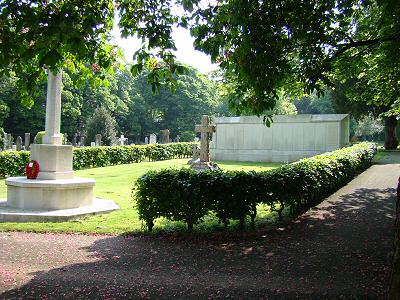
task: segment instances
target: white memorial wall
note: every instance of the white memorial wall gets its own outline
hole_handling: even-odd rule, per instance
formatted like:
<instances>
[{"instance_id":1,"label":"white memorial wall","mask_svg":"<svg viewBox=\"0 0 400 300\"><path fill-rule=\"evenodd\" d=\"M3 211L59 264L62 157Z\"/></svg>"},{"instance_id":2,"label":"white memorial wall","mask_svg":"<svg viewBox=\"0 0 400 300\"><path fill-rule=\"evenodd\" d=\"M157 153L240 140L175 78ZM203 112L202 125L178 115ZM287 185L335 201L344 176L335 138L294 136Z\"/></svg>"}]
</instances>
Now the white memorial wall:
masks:
<instances>
[{"instance_id":1,"label":"white memorial wall","mask_svg":"<svg viewBox=\"0 0 400 300\"><path fill-rule=\"evenodd\" d=\"M305 157L309 157L329 151L332 151L349 145L349 115L345 114L328 114L326 115L299 115L289 116L277 115L273 117L273 122L270 127L264 126L262 117L252 116L230 117L220 117L215 119L216 129L210 147L212 160L222 161L226 160L264 162L291 162Z\"/></svg>"}]
</instances>

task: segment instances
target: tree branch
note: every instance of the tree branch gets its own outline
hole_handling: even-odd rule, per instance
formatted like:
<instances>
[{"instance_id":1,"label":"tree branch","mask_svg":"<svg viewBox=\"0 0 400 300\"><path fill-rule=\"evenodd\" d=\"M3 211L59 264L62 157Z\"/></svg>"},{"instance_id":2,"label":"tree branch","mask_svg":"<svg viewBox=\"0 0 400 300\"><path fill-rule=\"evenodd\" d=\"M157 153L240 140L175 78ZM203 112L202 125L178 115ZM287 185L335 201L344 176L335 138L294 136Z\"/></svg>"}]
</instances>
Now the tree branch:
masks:
<instances>
[{"instance_id":1,"label":"tree branch","mask_svg":"<svg viewBox=\"0 0 400 300\"><path fill-rule=\"evenodd\" d=\"M400 35L399 34L395 34L393 35L387 36L374 39L366 40L354 41L348 42L350 43L342 44L338 45L338 50L335 54L335 58L341 55L347 51L348 50L354 48L366 46L371 46L381 44L385 42L394 41L399 39Z\"/></svg>"}]
</instances>

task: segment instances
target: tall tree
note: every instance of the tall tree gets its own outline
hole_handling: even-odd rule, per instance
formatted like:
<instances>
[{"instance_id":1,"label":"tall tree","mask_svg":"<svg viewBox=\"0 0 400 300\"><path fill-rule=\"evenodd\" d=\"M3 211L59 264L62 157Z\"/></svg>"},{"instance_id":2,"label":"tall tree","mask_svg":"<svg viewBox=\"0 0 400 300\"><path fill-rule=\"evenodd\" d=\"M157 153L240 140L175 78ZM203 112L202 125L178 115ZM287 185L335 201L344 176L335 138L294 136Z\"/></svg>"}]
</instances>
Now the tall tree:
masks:
<instances>
[{"instance_id":1,"label":"tall tree","mask_svg":"<svg viewBox=\"0 0 400 300\"><path fill-rule=\"evenodd\" d=\"M96 134L102 134L102 141L103 145L110 146L116 142L116 123L115 119L111 115L110 111L105 108L99 108L94 111L91 117L87 120L86 124L85 133L85 144L88 145L95 141Z\"/></svg>"}]
</instances>

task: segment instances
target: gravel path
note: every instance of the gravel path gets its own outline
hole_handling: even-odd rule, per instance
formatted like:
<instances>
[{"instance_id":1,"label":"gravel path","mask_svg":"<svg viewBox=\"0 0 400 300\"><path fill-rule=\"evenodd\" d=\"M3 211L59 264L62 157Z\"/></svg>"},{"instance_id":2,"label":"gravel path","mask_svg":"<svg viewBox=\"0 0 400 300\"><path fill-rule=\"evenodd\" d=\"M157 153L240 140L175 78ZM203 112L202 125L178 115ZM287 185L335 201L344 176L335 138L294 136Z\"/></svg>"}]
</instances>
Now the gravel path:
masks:
<instances>
[{"instance_id":1,"label":"gravel path","mask_svg":"<svg viewBox=\"0 0 400 300\"><path fill-rule=\"evenodd\" d=\"M220 299L224 298L243 299L385 299L390 271L395 205L395 186L400 173L400 164L384 164L373 166L315 208L286 227L268 231L235 235L214 234L209 236L116 236L72 235L64 234L0 233L0 299L192 299Z\"/></svg>"}]
</instances>

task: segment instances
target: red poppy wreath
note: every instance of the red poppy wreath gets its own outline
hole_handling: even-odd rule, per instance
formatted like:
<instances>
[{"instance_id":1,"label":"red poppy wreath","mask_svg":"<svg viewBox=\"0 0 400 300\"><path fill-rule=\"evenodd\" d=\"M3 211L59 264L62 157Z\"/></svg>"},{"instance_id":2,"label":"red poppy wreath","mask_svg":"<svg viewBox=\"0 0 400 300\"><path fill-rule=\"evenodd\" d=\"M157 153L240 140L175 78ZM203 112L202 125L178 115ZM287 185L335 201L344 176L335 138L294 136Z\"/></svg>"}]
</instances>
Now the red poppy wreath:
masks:
<instances>
[{"instance_id":1,"label":"red poppy wreath","mask_svg":"<svg viewBox=\"0 0 400 300\"><path fill-rule=\"evenodd\" d=\"M39 164L36 160L32 160L26 165L25 172L26 170L26 175L28 179L36 179L40 170Z\"/></svg>"}]
</instances>

